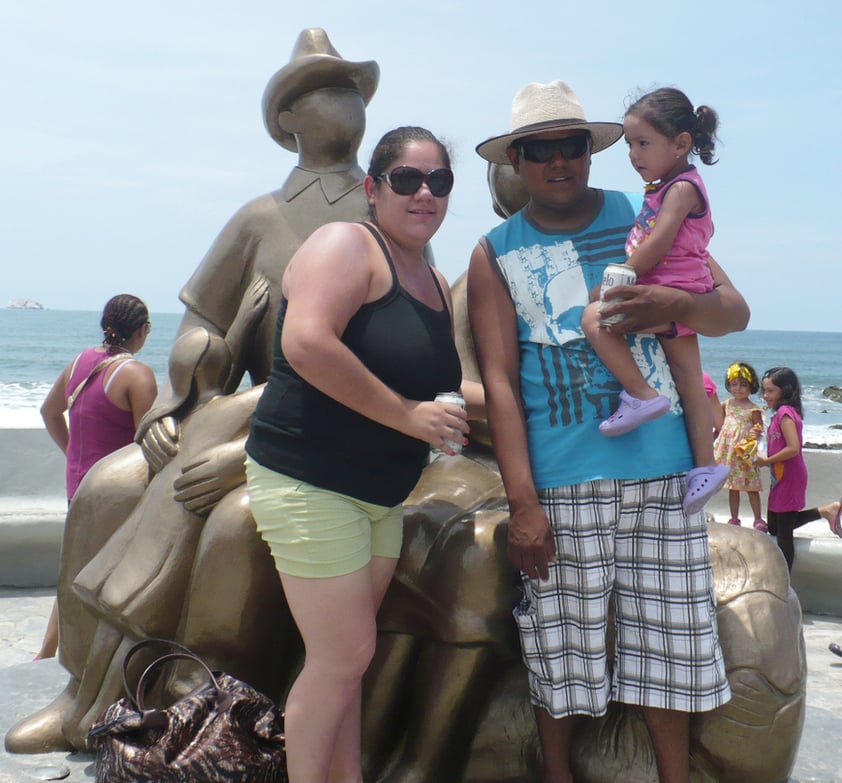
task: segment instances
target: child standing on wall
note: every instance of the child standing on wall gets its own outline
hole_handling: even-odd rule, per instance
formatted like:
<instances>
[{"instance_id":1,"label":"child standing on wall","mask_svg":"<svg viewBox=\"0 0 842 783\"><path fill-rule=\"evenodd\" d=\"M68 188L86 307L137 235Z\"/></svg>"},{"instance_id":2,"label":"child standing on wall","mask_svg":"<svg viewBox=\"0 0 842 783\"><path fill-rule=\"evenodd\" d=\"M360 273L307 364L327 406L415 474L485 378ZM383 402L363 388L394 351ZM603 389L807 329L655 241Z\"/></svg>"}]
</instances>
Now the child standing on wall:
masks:
<instances>
[{"instance_id":1,"label":"child standing on wall","mask_svg":"<svg viewBox=\"0 0 842 783\"><path fill-rule=\"evenodd\" d=\"M754 528L765 533L768 527L762 517L760 495L762 488L759 468L755 462L758 444L763 434L763 415L761 409L750 397L758 392L760 385L756 371L751 365L740 361L730 365L726 371L725 386L732 397L723 404L724 422L714 445L714 455L717 462L725 465L731 470L724 486L729 492L730 524L739 526L740 494L746 492L754 517Z\"/></svg>"},{"instance_id":2,"label":"child standing on wall","mask_svg":"<svg viewBox=\"0 0 842 783\"><path fill-rule=\"evenodd\" d=\"M714 110L704 105L695 109L685 94L674 88L663 88L643 96L628 109L624 118L624 133L632 165L647 183L644 203L626 242L627 263L637 275L637 283L666 285L700 293L712 290L713 284L708 259L707 244L714 231L705 187L695 167L689 161L690 154L697 154L705 165L714 164L714 142L718 119ZM696 467L688 473L684 508L687 514L699 512L726 481L730 469L714 462L710 405L703 387L701 363L696 333L681 324L671 324L659 335L683 406L688 434ZM643 377L623 335L613 334L600 323L600 302L593 302L583 311L582 328L599 356L623 386L619 408L599 426L602 434L611 437L625 434L645 422L668 413L670 398L659 394Z\"/></svg>"}]
</instances>

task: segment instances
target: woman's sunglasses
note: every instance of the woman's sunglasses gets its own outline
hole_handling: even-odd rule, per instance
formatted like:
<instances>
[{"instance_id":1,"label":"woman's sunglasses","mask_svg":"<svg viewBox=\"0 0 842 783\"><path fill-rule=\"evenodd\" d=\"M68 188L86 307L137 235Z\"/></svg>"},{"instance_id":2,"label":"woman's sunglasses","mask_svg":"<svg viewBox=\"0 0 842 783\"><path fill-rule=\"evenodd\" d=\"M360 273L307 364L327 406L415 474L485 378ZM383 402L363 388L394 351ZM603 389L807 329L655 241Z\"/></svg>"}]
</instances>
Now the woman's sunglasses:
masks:
<instances>
[{"instance_id":1,"label":"woman's sunglasses","mask_svg":"<svg viewBox=\"0 0 842 783\"><path fill-rule=\"evenodd\" d=\"M374 176L375 181L385 181L397 195L413 195L421 188L422 184L426 183L432 195L436 197L445 197L451 192L454 182L454 176L452 170L447 168L436 169L426 174L417 168L408 166L400 166L395 168L390 172Z\"/></svg>"},{"instance_id":2,"label":"woman's sunglasses","mask_svg":"<svg viewBox=\"0 0 842 783\"><path fill-rule=\"evenodd\" d=\"M557 151L565 160L572 160L580 158L589 150L589 137L585 135L577 135L558 139L544 139L518 142L514 145L521 153L525 160L535 163L546 163L552 160Z\"/></svg>"}]
</instances>

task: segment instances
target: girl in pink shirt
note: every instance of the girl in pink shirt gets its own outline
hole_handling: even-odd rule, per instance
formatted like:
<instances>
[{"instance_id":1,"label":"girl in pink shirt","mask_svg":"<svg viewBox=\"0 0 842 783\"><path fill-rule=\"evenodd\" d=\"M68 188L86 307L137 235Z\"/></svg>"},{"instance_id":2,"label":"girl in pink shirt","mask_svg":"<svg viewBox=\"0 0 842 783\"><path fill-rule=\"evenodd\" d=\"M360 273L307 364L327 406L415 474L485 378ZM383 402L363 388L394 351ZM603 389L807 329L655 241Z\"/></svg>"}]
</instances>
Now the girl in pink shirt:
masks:
<instances>
[{"instance_id":1,"label":"girl in pink shirt","mask_svg":"<svg viewBox=\"0 0 842 783\"><path fill-rule=\"evenodd\" d=\"M808 476L802 452L803 415L800 383L795 372L791 368L778 367L766 370L761 381L764 401L774 413L767 430L767 457L755 460L758 467L769 466L771 471L771 486L769 495L767 516L768 530L775 537L791 572L795 557L793 531L806 523L824 518L833 526L840 507L835 503L817 508L804 509Z\"/></svg>"},{"instance_id":2,"label":"girl in pink shirt","mask_svg":"<svg viewBox=\"0 0 842 783\"><path fill-rule=\"evenodd\" d=\"M707 245L714 231L705 186L689 158L694 153L708 166L716 162L713 156L718 118L714 110L704 105L695 109L685 94L676 89L663 88L643 96L626 111L623 126L631 163L647 183L644 203L626 242L627 263L637 274L637 283L664 285L701 293L713 290ZM701 362L696 334L682 324L664 326L661 342L683 407L687 429L696 467L687 474L687 489L683 504L686 514L697 513L727 480L729 468L714 463L711 408L703 387ZM649 385L639 369L624 335L614 334L600 322L600 302L594 301L583 312L582 329L603 362L623 386L619 408L598 427L604 436L620 436L670 411L671 400Z\"/></svg>"}]
</instances>

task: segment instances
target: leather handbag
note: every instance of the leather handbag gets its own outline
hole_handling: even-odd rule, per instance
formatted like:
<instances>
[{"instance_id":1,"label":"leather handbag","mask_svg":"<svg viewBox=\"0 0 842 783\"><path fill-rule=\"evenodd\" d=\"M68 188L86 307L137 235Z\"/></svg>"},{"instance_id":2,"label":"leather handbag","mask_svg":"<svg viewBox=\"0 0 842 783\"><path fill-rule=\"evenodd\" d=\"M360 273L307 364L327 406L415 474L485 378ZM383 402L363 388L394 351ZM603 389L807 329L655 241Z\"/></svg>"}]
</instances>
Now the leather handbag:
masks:
<instances>
[{"instance_id":1,"label":"leather handbag","mask_svg":"<svg viewBox=\"0 0 842 783\"><path fill-rule=\"evenodd\" d=\"M127 695L108 707L90 729L87 743L96 754L95 779L98 783L125 781L171 783L288 783L281 712L270 699L247 684L227 674L211 671L204 661L187 648L166 640L150 639L139 642L128 651L123 662L123 680ZM192 661L203 670L206 681L167 708L146 709L145 702L150 685L163 666L179 660ZM139 651L155 644L175 651L161 655L145 668L133 693L128 684L129 663Z\"/></svg>"}]
</instances>

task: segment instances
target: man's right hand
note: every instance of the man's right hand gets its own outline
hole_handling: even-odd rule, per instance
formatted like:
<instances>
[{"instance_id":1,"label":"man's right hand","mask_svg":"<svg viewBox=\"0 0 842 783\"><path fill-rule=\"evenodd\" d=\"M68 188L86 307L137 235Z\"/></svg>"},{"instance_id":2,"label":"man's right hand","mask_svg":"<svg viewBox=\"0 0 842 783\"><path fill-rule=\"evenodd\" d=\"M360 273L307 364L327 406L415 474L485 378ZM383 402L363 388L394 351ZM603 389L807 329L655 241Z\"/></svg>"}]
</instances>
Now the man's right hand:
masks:
<instances>
[{"instance_id":1,"label":"man's right hand","mask_svg":"<svg viewBox=\"0 0 842 783\"><path fill-rule=\"evenodd\" d=\"M551 527L543 508L538 504L531 504L523 508L511 511L508 529L507 556L514 566L531 578L547 579L549 575L549 564L555 560L555 547Z\"/></svg>"},{"instance_id":2,"label":"man's right hand","mask_svg":"<svg viewBox=\"0 0 842 783\"><path fill-rule=\"evenodd\" d=\"M140 443L144 456L153 472L156 474L178 454L180 435L180 424L173 416L167 416L153 422L145 432Z\"/></svg>"}]
</instances>

